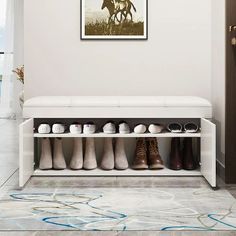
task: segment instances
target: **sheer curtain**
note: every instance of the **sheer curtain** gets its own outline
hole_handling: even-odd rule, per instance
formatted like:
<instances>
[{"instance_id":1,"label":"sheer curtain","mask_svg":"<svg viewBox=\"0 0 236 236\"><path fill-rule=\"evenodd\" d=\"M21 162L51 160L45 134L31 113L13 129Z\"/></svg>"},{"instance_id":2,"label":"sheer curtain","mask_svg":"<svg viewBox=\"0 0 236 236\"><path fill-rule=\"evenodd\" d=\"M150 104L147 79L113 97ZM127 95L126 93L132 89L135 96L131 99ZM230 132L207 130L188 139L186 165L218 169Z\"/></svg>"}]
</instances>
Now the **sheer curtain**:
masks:
<instances>
[{"instance_id":1,"label":"sheer curtain","mask_svg":"<svg viewBox=\"0 0 236 236\"><path fill-rule=\"evenodd\" d=\"M3 73L2 79L1 94L0 115L1 118L10 118L14 117L14 97L13 92L14 90L13 85L13 81L14 77L12 71L13 67L13 63L14 31L14 1L16 0L7 0L6 13L6 25L4 35L4 52Z\"/></svg>"}]
</instances>

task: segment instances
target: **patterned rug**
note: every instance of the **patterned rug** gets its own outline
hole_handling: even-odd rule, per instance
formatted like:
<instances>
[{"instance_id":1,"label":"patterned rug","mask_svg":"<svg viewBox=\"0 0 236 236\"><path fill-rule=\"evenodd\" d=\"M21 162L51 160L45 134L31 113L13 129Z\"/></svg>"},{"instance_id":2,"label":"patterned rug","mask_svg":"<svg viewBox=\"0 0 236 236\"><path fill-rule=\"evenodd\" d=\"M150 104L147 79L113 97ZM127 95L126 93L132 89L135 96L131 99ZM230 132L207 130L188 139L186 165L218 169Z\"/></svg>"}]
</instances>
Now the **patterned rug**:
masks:
<instances>
[{"instance_id":1,"label":"patterned rug","mask_svg":"<svg viewBox=\"0 0 236 236\"><path fill-rule=\"evenodd\" d=\"M102 231L149 230L236 230L236 200L225 190L214 191L208 188L90 188L56 189L52 191L41 189L27 189L8 193L0 202L0 230L77 230Z\"/></svg>"}]
</instances>

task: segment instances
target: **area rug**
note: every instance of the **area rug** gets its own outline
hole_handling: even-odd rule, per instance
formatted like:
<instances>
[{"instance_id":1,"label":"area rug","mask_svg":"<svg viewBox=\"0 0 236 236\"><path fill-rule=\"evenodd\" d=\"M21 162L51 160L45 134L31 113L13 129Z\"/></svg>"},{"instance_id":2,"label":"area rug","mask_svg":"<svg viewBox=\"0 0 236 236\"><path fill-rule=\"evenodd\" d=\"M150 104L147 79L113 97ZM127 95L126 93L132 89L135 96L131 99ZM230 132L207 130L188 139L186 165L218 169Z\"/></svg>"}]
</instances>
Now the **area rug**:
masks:
<instances>
[{"instance_id":1,"label":"area rug","mask_svg":"<svg viewBox=\"0 0 236 236\"><path fill-rule=\"evenodd\" d=\"M220 190L214 191L208 188L77 188L55 189L51 191L47 189L37 189L37 191L33 188L20 191L9 192L0 202L0 230L66 230L99 231L120 231L139 230L146 231L184 230L236 230L236 200L225 190Z\"/></svg>"}]
</instances>

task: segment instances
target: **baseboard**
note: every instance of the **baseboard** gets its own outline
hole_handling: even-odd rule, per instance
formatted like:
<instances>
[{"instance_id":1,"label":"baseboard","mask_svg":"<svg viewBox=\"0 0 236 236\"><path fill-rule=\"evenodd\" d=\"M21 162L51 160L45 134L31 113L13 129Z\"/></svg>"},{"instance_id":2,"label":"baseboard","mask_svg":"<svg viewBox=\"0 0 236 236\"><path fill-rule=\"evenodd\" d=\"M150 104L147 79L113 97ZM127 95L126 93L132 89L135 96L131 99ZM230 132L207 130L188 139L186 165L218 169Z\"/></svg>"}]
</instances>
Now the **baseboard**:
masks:
<instances>
[{"instance_id":1,"label":"baseboard","mask_svg":"<svg viewBox=\"0 0 236 236\"><path fill-rule=\"evenodd\" d=\"M225 166L218 160L217 159L216 166L217 176L219 176L224 182L225 180Z\"/></svg>"}]
</instances>

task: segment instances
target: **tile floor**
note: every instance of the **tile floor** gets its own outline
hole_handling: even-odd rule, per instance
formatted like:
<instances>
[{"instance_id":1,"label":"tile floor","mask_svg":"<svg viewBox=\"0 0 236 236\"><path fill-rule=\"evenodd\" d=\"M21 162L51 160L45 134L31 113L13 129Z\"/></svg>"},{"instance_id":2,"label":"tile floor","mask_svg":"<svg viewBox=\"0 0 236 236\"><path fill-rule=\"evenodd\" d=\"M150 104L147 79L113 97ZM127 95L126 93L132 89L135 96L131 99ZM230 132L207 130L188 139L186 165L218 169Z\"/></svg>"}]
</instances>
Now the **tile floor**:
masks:
<instances>
[{"instance_id":1,"label":"tile floor","mask_svg":"<svg viewBox=\"0 0 236 236\"><path fill-rule=\"evenodd\" d=\"M20 189L19 191L18 184L18 121L8 120L0 120L0 128L1 132L0 139L0 169L0 197L2 198L7 196L11 193L26 192L36 193L43 189L43 191L52 192L56 189L64 190L75 189L86 189L86 187L100 189L109 188L115 191L120 188L123 191L127 190L132 191L132 188L139 188L144 191L153 191L157 193L159 190L164 188L166 190L175 188L178 196L183 192L190 189L197 191L204 189L212 194L213 198L220 194L210 189L204 179L200 178L171 178L167 177L163 178L123 178L116 177L112 178L80 178L80 182L75 178L66 179L64 178L32 178L22 192ZM198 231L190 232L186 230L182 231L161 232L159 231L127 231L121 232L116 230L114 231L106 231L102 232L86 231L80 232L79 235L138 235L136 236L142 235L183 236L187 235L194 236L202 235L211 236L231 236L236 235L236 231L215 231L217 232L206 231L202 232ZM29 231L25 229L12 231L4 231L2 227L0 227L0 235L64 235L78 235L78 232L74 231L68 231L65 229L61 232L50 230L52 231L43 231L31 230ZM225 195L230 201L234 201L230 194L236 197L236 186L227 186L221 184L220 192L224 194L220 196L221 199ZM200 207L204 208L204 200ZM232 216L230 220L234 220ZM135 205L139 205L137 202Z\"/></svg>"}]
</instances>

